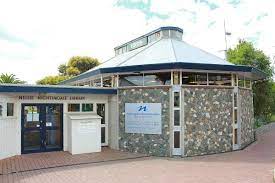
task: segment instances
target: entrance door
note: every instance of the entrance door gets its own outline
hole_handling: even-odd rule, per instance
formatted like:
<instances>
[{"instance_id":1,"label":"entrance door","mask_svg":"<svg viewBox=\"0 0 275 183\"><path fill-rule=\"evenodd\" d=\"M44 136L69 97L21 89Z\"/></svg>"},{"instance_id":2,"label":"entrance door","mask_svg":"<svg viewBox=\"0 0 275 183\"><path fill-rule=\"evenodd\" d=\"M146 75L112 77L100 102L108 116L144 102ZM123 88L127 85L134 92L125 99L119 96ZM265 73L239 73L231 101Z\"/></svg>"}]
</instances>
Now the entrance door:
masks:
<instances>
[{"instance_id":1,"label":"entrance door","mask_svg":"<svg viewBox=\"0 0 275 183\"><path fill-rule=\"evenodd\" d=\"M63 148L63 106L62 104L22 104L21 118L22 120L22 131L21 135L22 143L22 153L24 153L54 151L62 150Z\"/></svg>"},{"instance_id":2,"label":"entrance door","mask_svg":"<svg viewBox=\"0 0 275 183\"><path fill-rule=\"evenodd\" d=\"M97 114L102 117L101 122L101 142L102 146L108 146L108 120L107 115L106 104L104 103L97 103L96 108L97 106Z\"/></svg>"}]
</instances>

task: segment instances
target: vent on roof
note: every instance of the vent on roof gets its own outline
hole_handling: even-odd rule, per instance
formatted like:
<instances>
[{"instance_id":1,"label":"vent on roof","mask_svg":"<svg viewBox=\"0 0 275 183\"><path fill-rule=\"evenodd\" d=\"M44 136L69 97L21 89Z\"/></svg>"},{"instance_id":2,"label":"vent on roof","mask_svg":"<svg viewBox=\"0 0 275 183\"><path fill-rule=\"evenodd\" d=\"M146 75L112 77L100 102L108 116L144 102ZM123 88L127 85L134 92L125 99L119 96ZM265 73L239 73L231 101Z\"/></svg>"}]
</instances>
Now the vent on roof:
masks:
<instances>
[{"instance_id":1,"label":"vent on roof","mask_svg":"<svg viewBox=\"0 0 275 183\"><path fill-rule=\"evenodd\" d=\"M162 27L160 28L155 30L151 32L137 38L119 46L115 48L114 47L115 53L115 55L119 55L139 48L145 46L162 38L169 38L173 39L182 40L182 38L183 30L177 27Z\"/></svg>"}]
</instances>

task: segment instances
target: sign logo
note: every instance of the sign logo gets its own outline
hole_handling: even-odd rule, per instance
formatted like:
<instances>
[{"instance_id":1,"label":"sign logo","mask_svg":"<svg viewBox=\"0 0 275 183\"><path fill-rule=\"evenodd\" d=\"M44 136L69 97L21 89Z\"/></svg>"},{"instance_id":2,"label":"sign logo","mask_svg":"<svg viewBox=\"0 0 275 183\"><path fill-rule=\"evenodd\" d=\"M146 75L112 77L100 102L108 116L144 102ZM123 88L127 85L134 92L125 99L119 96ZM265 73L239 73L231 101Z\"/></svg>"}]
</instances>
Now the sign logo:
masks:
<instances>
[{"instance_id":1,"label":"sign logo","mask_svg":"<svg viewBox=\"0 0 275 183\"><path fill-rule=\"evenodd\" d=\"M147 107L145 106L139 106L138 109L139 113L141 111L146 112L147 111Z\"/></svg>"}]
</instances>

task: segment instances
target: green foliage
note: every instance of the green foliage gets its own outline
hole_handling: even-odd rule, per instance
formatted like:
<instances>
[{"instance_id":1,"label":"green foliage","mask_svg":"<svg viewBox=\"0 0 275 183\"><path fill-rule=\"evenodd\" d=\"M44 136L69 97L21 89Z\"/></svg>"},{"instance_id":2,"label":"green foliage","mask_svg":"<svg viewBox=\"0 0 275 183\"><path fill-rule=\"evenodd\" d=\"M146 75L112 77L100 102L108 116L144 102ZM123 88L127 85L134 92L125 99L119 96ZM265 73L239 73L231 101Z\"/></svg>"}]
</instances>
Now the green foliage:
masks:
<instances>
[{"instance_id":1,"label":"green foliage","mask_svg":"<svg viewBox=\"0 0 275 183\"><path fill-rule=\"evenodd\" d=\"M42 79L37 81L36 83L42 85L56 85L62 81L63 81L69 78L69 76L63 76L59 75L61 76L47 76Z\"/></svg>"},{"instance_id":2,"label":"green foliage","mask_svg":"<svg viewBox=\"0 0 275 183\"><path fill-rule=\"evenodd\" d=\"M92 58L87 56L75 56L71 58L70 59L67 65L66 66L66 74L71 76L75 76L82 73L87 71L94 67L99 65L99 62L96 58ZM65 67L62 65L58 66L60 67Z\"/></svg>"},{"instance_id":3,"label":"green foliage","mask_svg":"<svg viewBox=\"0 0 275 183\"><path fill-rule=\"evenodd\" d=\"M258 81L253 84L254 106L254 110L255 118L259 120L256 125L261 123L262 120L269 121L272 115L272 109L274 105L273 99L274 97L272 93L273 81L272 83L273 69L271 66L270 58L263 53L263 51L259 50L254 47L252 43L242 40L240 40L237 46L233 49L229 49L227 53L227 60L235 64L252 66L266 73L267 79L263 81Z\"/></svg>"},{"instance_id":4,"label":"green foliage","mask_svg":"<svg viewBox=\"0 0 275 183\"><path fill-rule=\"evenodd\" d=\"M259 69L265 72L270 80L273 74L273 69L271 66L270 58L264 54L262 50L255 49L252 43L243 40L239 40L239 42L237 46L233 49L229 49L227 53L227 60L235 64L244 65L249 65Z\"/></svg>"},{"instance_id":5,"label":"green foliage","mask_svg":"<svg viewBox=\"0 0 275 183\"><path fill-rule=\"evenodd\" d=\"M55 76L47 76L44 78L38 81L37 80L37 84L50 85L55 85L62 81L63 81L71 77L76 76L82 73L87 71L96 66L100 64L99 63L98 59L86 56L75 56L71 58L70 58L67 64L66 63L64 64L59 65L58 69L59 75Z\"/></svg>"},{"instance_id":6,"label":"green foliage","mask_svg":"<svg viewBox=\"0 0 275 183\"><path fill-rule=\"evenodd\" d=\"M65 76L66 74L67 76L67 65L65 64L61 64L60 66L59 64L58 71L60 74L61 75Z\"/></svg>"},{"instance_id":7,"label":"green foliage","mask_svg":"<svg viewBox=\"0 0 275 183\"><path fill-rule=\"evenodd\" d=\"M23 84L27 82L23 81L22 81L17 78L14 74L10 74L4 73L0 75L0 82L1 84L5 83L18 84Z\"/></svg>"}]
</instances>

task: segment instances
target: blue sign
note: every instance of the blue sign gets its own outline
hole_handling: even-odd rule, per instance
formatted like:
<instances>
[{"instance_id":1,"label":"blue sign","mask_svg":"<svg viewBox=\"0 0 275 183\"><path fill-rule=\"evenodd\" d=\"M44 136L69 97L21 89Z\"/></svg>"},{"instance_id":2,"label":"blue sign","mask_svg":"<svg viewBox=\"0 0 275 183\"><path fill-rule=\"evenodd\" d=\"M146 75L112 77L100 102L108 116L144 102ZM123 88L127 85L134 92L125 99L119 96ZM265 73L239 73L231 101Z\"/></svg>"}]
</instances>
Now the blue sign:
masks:
<instances>
[{"instance_id":1,"label":"blue sign","mask_svg":"<svg viewBox=\"0 0 275 183\"><path fill-rule=\"evenodd\" d=\"M128 133L133 133L152 134L160 134L162 133L161 112L161 103L126 103L125 106L125 132Z\"/></svg>"}]
</instances>

